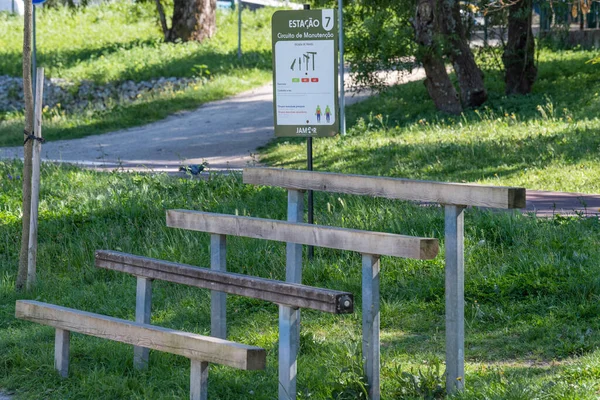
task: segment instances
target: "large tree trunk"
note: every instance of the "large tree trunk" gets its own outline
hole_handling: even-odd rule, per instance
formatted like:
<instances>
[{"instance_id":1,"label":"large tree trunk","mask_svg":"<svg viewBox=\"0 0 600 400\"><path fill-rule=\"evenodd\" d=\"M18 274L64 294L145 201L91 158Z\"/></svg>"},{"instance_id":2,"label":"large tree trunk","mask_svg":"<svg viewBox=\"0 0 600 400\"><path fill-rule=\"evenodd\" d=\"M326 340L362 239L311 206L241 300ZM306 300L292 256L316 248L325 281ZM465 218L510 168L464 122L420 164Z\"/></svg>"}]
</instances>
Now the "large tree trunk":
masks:
<instances>
[{"instance_id":1,"label":"large tree trunk","mask_svg":"<svg viewBox=\"0 0 600 400\"><path fill-rule=\"evenodd\" d=\"M202 41L213 36L216 31L216 0L174 0L174 11L172 21L172 25L167 39L170 41Z\"/></svg>"},{"instance_id":2,"label":"large tree trunk","mask_svg":"<svg viewBox=\"0 0 600 400\"><path fill-rule=\"evenodd\" d=\"M27 134L25 134L23 180L22 232L18 271L16 281L16 290L22 290L26 285L27 279L29 236L31 212L31 202L32 160L33 140L27 140ZM24 0L24 30L23 53L23 84L25 108L25 132L33 133L33 122L34 116L33 103L31 54L32 50L31 46L32 40L32 18L33 6L31 0Z\"/></svg>"},{"instance_id":3,"label":"large tree trunk","mask_svg":"<svg viewBox=\"0 0 600 400\"><path fill-rule=\"evenodd\" d=\"M466 31L460 15L460 6L458 0L442 0L438 2L440 9L440 24L443 32L448 40L449 45L446 52L452 63L457 76L460 90L460 95L463 106L468 107L477 107L484 103L487 99L487 93L484 85L483 74L475 62L473 54L469 46Z\"/></svg>"},{"instance_id":4,"label":"large tree trunk","mask_svg":"<svg viewBox=\"0 0 600 400\"><path fill-rule=\"evenodd\" d=\"M507 95L518 94L526 94L531 92L534 83L537 75L537 69L534 63L534 39L532 31L532 0L520 0L513 4L509 7L508 28L508 40L502 57L505 68L505 79L506 87L505 91Z\"/></svg>"},{"instance_id":5,"label":"large tree trunk","mask_svg":"<svg viewBox=\"0 0 600 400\"><path fill-rule=\"evenodd\" d=\"M416 41L421 47L421 55L420 60L423 64L426 74L425 85L437 109L441 111L453 114L460 114L462 110L458 95L448 76L444 62L434 41L434 34L439 31L438 18L436 18L436 13L435 0L419 0L417 7L416 17L414 23Z\"/></svg>"}]
</instances>

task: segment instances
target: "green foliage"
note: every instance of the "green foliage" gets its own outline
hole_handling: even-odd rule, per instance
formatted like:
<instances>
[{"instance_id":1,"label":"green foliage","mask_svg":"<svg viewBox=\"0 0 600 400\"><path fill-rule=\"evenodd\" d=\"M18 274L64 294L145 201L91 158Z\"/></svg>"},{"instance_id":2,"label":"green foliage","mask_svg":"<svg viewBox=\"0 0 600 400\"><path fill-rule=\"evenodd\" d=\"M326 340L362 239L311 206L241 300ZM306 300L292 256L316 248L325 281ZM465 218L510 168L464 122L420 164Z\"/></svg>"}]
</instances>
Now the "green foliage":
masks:
<instances>
[{"instance_id":1,"label":"green foliage","mask_svg":"<svg viewBox=\"0 0 600 400\"><path fill-rule=\"evenodd\" d=\"M465 223L465 267L467 388L461 399L562 397L569 385L581 396L596 385L595 372L599 367L600 324L597 297L600 292L600 220L576 218L537 219L532 216L467 209ZM38 262L38 287L24 297L122 318L134 319L135 278L93 267L95 249L109 249L202 266L209 265L210 235L164 227L165 209L180 208L279 219L286 219L286 190L242 184L240 175L213 175L206 181L160 175L97 173L64 166L45 164L42 169ZM21 182L18 176L23 165L18 162L0 162L0 349L0 387L17 392L19 398L71 399L88 398L183 398L187 396L189 364L184 358L153 351L148 371L134 371L130 346L79 335L73 337L70 378L62 381L53 371L53 329L14 319L14 287L19 245ZM316 220L319 224L440 238L441 255L432 261L420 261L382 257L381 292L382 391L384 400L439 398L443 377L444 331L443 209L365 197L315 193ZM297 395L303 399L360 399L366 389L361 364L360 309L354 315L336 316L303 310ZM277 306L237 296L228 296L229 339L267 348L267 372L246 372L211 366L209 397L221 399L271 399L277 390ZM209 292L157 281L154 285L153 324L203 334L209 333ZM303 284L353 292L360 305L361 259L358 254L317 248L314 261L305 263ZM233 237L228 239L228 271L278 279L285 277L285 243ZM27 379L35 370L36 380Z\"/></svg>"},{"instance_id":2,"label":"green foliage","mask_svg":"<svg viewBox=\"0 0 600 400\"><path fill-rule=\"evenodd\" d=\"M410 372L401 370L401 366L399 364L393 374L397 386L394 390L393 394L394 398L403 399L413 398L418 399L431 400L442 399L446 397L445 380L445 375L442 371L443 367L443 361L436 357L434 357L423 366L418 367L416 372L413 366Z\"/></svg>"},{"instance_id":3,"label":"green foliage","mask_svg":"<svg viewBox=\"0 0 600 400\"><path fill-rule=\"evenodd\" d=\"M468 209L465 221L465 266L467 389L460 399L565 398L569 386L582 399L593 398L600 364L600 327L597 297L600 292L600 220L576 218L537 219L530 216ZM25 297L127 319L134 319L135 278L93 267L95 249L109 249L202 266L209 265L210 235L164 227L165 209L180 208L279 219L286 217L286 193L281 189L244 185L239 175L213 175L207 181L159 175L100 173L46 164L42 169L38 262L38 287ZM14 293L15 267L19 247L21 182L18 178L21 162L0 162L0 348L0 387L17 392L19 398L71 399L88 398L183 398L187 396L189 364L184 358L153 351L149 370L141 372L133 370L131 347L76 334L72 340L71 377L62 381L53 370L53 329L14 319L14 300L24 297ZM420 261L382 257L381 292L382 391L384 400L439 398L443 380L444 328L443 209L365 197L315 193L316 220L319 224L440 238L441 255L432 261ZM366 389L361 362L361 315L358 309L355 315L337 316L303 310L297 395L302 399L360 399ZM217 366L211 366L209 397L221 399L272 399L277 390L277 306L237 296L228 296L229 339L267 348L267 372L245 372ZM209 291L156 281L154 286L152 323L207 335L209 328ZM304 264L304 284L353 292L360 305L361 259L358 254L317 248L314 261ZM228 239L228 271L278 279L285 278L285 243L233 237ZM36 380L27 379L35 370Z\"/></svg>"},{"instance_id":4,"label":"green foliage","mask_svg":"<svg viewBox=\"0 0 600 400\"><path fill-rule=\"evenodd\" d=\"M334 360L329 367L337 372L332 383L331 394L331 398L335 400L364 400L368 399L368 386L365 375L364 377L362 358L360 351L357 346L356 348L345 348L346 352L343 355L346 360L349 360L350 364L344 367L339 367L340 354L334 356Z\"/></svg>"},{"instance_id":5,"label":"green foliage","mask_svg":"<svg viewBox=\"0 0 600 400\"><path fill-rule=\"evenodd\" d=\"M414 41L414 32L410 19L414 17L416 1L412 0L393 1L389 0L378 0L374 1L360 1L344 2L345 58L355 76L355 80L358 85L364 85L381 88L386 80L380 71L410 71L415 65L413 58L417 47ZM328 7L337 8L337 2L330 0L313 0L313 5L320 7Z\"/></svg>"},{"instance_id":6,"label":"green foliage","mask_svg":"<svg viewBox=\"0 0 600 400\"><path fill-rule=\"evenodd\" d=\"M238 69L249 68L270 69L270 17L272 9L244 13L243 30L248 34L243 36L243 51L249 56L239 61L237 57L237 14L230 12L217 12L217 32L214 38L203 43L191 42L174 44L164 42L156 22L154 3L135 3L120 1L75 10L64 7L42 9L38 14L37 35L38 65L43 66L47 77L64 78L74 81L92 80L98 83L119 82L127 80L140 81L160 77L193 77L193 67L200 64L207 65L213 74L226 74ZM0 42L4 44L0 49L0 75L22 76L22 23L18 17L4 16L0 18Z\"/></svg>"}]
</instances>

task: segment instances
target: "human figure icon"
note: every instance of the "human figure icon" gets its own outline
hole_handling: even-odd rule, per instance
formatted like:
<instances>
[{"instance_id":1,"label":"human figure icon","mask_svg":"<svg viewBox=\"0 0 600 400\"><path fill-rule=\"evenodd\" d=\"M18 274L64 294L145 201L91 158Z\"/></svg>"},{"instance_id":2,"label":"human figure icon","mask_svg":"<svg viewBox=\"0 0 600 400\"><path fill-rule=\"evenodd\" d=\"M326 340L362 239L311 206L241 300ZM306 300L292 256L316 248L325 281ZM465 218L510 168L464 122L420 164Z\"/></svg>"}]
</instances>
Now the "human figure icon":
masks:
<instances>
[{"instance_id":1,"label":"human figure icon","mask_svg":"<svg viewBox=\"0 0 600 400\"><path fill-rule=\"evenodd\" d=\"M329 106L330 105L327 105L325 111L326 118L326 122L328 123L330 122L331 114L331 110Z\"/></svg>"},{"instance_id":2,"label":"human figure icon","mask_svg":"<svg viewBox=\"0 0 600 400\"><path fill-rule=\"evenodd\" d=\"M321 110L320 105L317 105L316 111L315 115L316 113L317 118L317 122L320 123L321 117Z\"/></svg>"}]
</instances>

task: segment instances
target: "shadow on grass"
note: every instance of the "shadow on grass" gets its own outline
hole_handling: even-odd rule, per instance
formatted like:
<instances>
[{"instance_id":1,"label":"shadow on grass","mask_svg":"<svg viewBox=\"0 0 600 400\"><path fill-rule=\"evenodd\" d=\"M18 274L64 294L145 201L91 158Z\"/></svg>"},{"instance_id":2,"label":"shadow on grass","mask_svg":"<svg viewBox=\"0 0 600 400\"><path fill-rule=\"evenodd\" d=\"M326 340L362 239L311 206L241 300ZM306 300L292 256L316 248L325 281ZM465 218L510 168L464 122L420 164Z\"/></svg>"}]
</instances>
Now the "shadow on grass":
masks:
<instances>
[{"instance_id":1,"label":"shadow on grass","mask_svg":"<svg viewBox=\"0 0 600 400\"><path fill-rule=\"evenodd\" d=\"M368 141L360 142L354 147L352 137L340 137L340 141L345 150L342 158L338 152L320 151L314 152L314 164L323 169L376 176L380 175L415 179L474 182L479 180L513 176L533 168L542 169L558 161L566 164L575 165L585 162L597 162L600 143L600 129L580 128L574 129L568 128L551 135L541 133L536 136L524 138L503 138L499 140L474 140L470 143L448 142L407 144L399 134L397 140L380 147L372 147ZM268 156L268 151L261 161L281 167L298 167L298 160L287 161ZM272 143L266 148L274 148L277 143Z\"/></svg>"},{"instance_id":2,"label":"shadow on grass","mask_svg":"<svg viewBox=\"0 0 600 400\"><path fill-rule=\"evenodd\" d=\"M211 47L199 46L196 50L187 52L183 55L173 57L155 62L144 63L138 66L133 60L129 60L125 69L120 73L117 82L131 80L138 82L163 77L195 77L198 73L194 67L204 65L211 75L227 74L241 68L255 68L269 71L272 67L271 51L267 50L259 51L255 50L243 52L241 60L237 55L237 49L225 52L217 50ZM101 47L66 50L52 50L38 51L38 65L47 67L46 77L52 77L53 69L58 67L62 70L68 70L80 64L104 57L108 58L121 52L125 53L133 49L139 49L154 53L163 46L183 46L187 44L173 44L154 39L134 40L129 42L107 44ZM6 61L2 60L4 65L11 65L10 70L0 71L0 73L16 76L21 76L22 66L22 58L20 54L14 53L0 53ZM93 74L87 79L102 83L104 79L104 73L100 72L97 74ZM121 62L125 62L124 58Z\"/></svg>"},{"instance_id":3,"label":"shadow on grass","mask_svg":"<svg viewBox=\"0 0 600 400\"><path fill-rule=\"evenodd\" d=\"M550 100L558 114L565 108L578 117L592 117L596 115L586 115L592 110L594 95L600 88L600 70L597 66L587 62L591 57L591 52L565 52L570 56L560 57L561 53L549 53L555 55L554 59L540 61L538 65L538 77L531 94L526 96L505 96L503 72L496 70L485 70L485 83L489 93L489 99L482 107L501 115L514 113L522 121L539 118L538 105L545 105ZM390 125L408 126L424 118L430 121L435 121L443 118L449 121L477 122L481 118L471 110L466 110L463 118L449 116L436 111L426 91L423 82L419 81L398 85L386 90L378 97L364 101L349 108L347 115L348 126L354 125L359 118L367 118L371 112L389 117Z\"/></svg>"}]
</instances>

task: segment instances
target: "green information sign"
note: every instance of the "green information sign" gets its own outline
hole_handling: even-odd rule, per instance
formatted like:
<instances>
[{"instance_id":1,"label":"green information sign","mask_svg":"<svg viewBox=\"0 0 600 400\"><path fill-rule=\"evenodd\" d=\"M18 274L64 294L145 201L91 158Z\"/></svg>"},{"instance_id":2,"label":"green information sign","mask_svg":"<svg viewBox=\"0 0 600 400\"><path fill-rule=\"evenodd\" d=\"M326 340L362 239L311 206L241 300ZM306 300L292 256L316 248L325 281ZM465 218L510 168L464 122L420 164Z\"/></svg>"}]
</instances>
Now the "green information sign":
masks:
<instances>
[{"instance_id":1,"label":"green information sign","mask_svg":"<svg viewBox=\"0 0 600 400\"><path fill-rule=\"evenodd\" d=\"M338 42L337 23L333 9L318 10L276 11L272 18L274 117L275 135L308 137L321 136L333 136L339 132L338 101Z\"/></svg>"}]
</instances>

